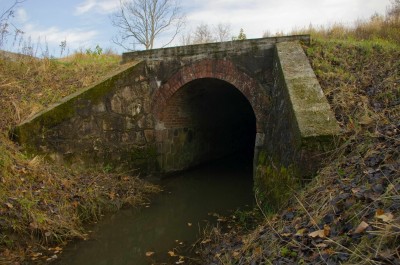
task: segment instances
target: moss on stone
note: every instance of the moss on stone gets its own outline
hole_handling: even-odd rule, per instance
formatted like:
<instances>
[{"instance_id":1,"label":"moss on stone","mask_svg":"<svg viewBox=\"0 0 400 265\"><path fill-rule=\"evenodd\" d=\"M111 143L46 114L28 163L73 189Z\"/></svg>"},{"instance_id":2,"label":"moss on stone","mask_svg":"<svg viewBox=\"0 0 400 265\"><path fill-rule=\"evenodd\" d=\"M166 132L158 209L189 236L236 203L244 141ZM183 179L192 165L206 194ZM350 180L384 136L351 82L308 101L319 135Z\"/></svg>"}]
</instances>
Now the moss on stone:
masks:
<instances>
[{"instance_id":1,"label":"moss on stone","mask_svg":"<svg viewBox=\"0 0 400 265\"><path fill-rule=\"evenodd\" d=\"M279 43L276 48L275 55L275 59L277 66L276 73L278 79L285 90L288 97L288 101L291 105L300 134L302 138L321 135L337 135L339 132L339 127L319 84L306 56L299 43L293 42L291 43Z\"/></svg>"},{"instance_id":2,"label":"moss on stone","mask_svg":"<svg viewBox=\"0 0 400 265\"><path fill-rule=\"evenodd\" d=\"M257 42L252 42L250 43L251 47L251 51L254 53L258 52L260 49Z\"/></svg>"},{"instance_id":3,"label":"moss on stone","mask_svg":"<svg viewBox=\"0 0 400 265\"><path fill-rule=\"evenodd\" d=\"M148 159L155 158L157 155L157 151L155 147L153 146L149 146L151 147L142 147L132 148L129 152L129 160L133 162L136 160L143 159Z\"/></svg>"},{"instance_id":4,"label":"moss on stone","mask_svg":"<svg viewBox=\"0 0 400 265\"><path fill-rule=\"evenodd\" d=\"M135 64L130 66L97 84L91 87L83 89L62 99L61 102L37 114L28 120L17 126L13 131L13 138L26 148L26 151L30 153L38 153L40 140L48 130L77 115L77 109L82 108L89 107L85 105L95 104L102 99L115 88L118 81L128 78L135 71L141 70L144 64Z\"/></svg>"},{"instance_id":5,"label":"moss on stone","mask_svg":"<svg viewBox=\"0 0 400 265\"><path fill-rule=\"evenodd\" d=\"M295 164L292 164L288 166L283 166L278 157L273 157L273 155L269 154L265 150L261 150L256 159L257 162L255 166L254 177L254 191L258 200L261 202L261 206L268 212L280 209L292 195L294 190L298 190L301 185L301 175Z\"/></svg>"},{"instance_id":6,"label":"moss on stone","mask_svg":"<svg viewBox=\"0 0 400 265\"><path fill-rule=\"evenodd\" d=\"M266 165L261 164L257 165L255 175L255 192L258 199L260 199L261 203L265 209L272 210L274 211L280 209L287 201L292 195L294 190L298 190L300 186L300 181L297 173L294 166L285 167L273 164L275 163L271 163Z\"/></svg>"}]
</instances>

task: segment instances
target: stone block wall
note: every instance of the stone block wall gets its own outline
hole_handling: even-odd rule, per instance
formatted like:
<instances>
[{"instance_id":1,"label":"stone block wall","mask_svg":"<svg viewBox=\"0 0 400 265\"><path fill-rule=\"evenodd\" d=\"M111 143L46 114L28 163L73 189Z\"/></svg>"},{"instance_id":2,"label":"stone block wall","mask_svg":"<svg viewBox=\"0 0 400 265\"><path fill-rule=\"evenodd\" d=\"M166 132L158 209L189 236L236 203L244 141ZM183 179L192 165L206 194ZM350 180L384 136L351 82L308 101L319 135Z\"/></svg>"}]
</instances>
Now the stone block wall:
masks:
<instances>
[{"instance_id":1,"label":"stone block wall","mask_svg":"<svg viewBox=\"0 0 400 265\"><path fill-rule=\"evenodd\" d=\"M59 103L26 121L17 127L15 131L15 137L31 153L40 154L59 162L85 166L100 166L108 168L123 168L127 170L138 170L146 172L156 166L156 152L154 126L154 121L151 111L150 90L149 78L146 74L146 64L142 62L137 64L126 65L125 69L94 86L80 91L64 99Z\"/></svg>"}]
</instances>

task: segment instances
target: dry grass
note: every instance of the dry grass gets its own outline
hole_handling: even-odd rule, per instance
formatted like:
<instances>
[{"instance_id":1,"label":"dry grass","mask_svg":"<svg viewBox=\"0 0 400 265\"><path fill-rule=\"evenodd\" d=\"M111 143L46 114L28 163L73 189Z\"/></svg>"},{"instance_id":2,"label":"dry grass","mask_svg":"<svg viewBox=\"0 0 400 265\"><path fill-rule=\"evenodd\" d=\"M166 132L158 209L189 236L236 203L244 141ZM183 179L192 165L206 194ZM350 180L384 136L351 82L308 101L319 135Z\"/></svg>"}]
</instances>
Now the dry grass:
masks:
<instances>
[{"instance_id":1,"label":"dry grass","mask_svg":"<svg viewBox=\"0 0 400 265\"><path fill-rule=\"evenodd\" d=\"M341 23L335 23L330 26L315 26L311 25L307 28L294 29L290 34L309 34L316 38L323 39L327 39L363 41L372 41L375 43L397 46L400 44L400 2L395 0L391 6L389 7L385 16L377 14L373 15L369 20L359 20L354 23L354 26L348 26Z\"/></svg>"},{"instance_id":2,"label":"dry grass","mask_svg":"<svg viewBox=\"0 0 400 265\"><path fill-rule=\"evenodd\" d=\"M108 55L89 55L82 53L76 53L73 55L59 60L46 58L40 59L29 56L18 56L11 59L6 59L0 55L0 96L3 111L0 114L0 129L5 130L25 119L39 110L74 92L78 89L89 85L98 80L111 70L116 68L120 60L120 57L112 54Z\"/></svg>"},{"instance_id":3,"label":"dry grass","mask_svg":"<svg viewBox=\"0 0 400 265\"><path fill-rule=\"evenodd\" d=\"M361 29L336 28L340 33L317 31L311 45L304 47L315 72L342 129L343 133L338 140L339 144L317 176L304 190L294 196L289 205L277 214L266 218L264 222L250 233L237 233L234 228L230 234L215 233L214 237L219 235L218 243L203 247L203 255L205 263L228 264L399 264L400 260L400 181L400 46L389 39L357 41L354 37ZM381 34L373 24L365 25L365 29L375 29L376 35ZM342 36L335 39L331 36Z\"/></svg>"},{"instance_id":4,"label":"dry grass","mask_svg":"<svg viewBox=\"0 0 400 265\"><path fill-rule=\"evenodd\" d=\"M18 264L35 261L40 264L50 261L55 252L59 252L65 242L74 238L87 238L82 223L96 220L107 211L118 209L124 205L137 205L145 201L150 194L159 191L157 187L132 176L111 174L106 174L101 171L93 172L74 171L60 166L50 165L40 157L27 157L7 138L8 131L11 127L65 96L100 79L112 70L119 67L120 56L112 54L98 55L79 52L66 58L58 59L40 59L29 56L22 56L8 53L0 55L0 103L1 107L0 120L0 264Z\"/></svg>"},{"instance_id":5,"label":"dry grass","mask_svg":"<svg viewBox=\"0 0 400 265\"><path fill-rule=\"evenodd\" d=\"M13 144L3 138L0 147L1 157L0 161L1 169L0 212L2 218L0 222L0 250L2 254L0 258L0 264L11 262L24 262L37 259L40 264L53 255L49 247L61 246L69 240L76 238L84 238L88 236L83 227L84 222L98 220L105 212L114 211L125 205L138 205L147 201L149 194L157 192L158 188L133 176L92 172L73 171L73 170L48 164L39 157L31 159L26 159ZM42 253L41 258L37 257L37 253Z\"/></svg>"}]
</instances>

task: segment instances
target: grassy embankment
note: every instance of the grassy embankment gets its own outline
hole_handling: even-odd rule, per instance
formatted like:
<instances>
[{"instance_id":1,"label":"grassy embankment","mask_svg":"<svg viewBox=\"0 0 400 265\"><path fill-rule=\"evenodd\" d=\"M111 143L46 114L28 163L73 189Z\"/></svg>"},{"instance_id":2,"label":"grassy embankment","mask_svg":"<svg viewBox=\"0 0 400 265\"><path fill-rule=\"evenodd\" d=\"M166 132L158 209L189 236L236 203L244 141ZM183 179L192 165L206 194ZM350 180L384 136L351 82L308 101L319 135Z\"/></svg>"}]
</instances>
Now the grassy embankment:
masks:
<instances>
[{"instance_id":1,"label":"grassy embankment","mask_svg":"<svg viewBox=\"0 0 400 265\"><path fill-rule=\"evenodd\" d=\"M237 217L230 222L229 226L234 227L227 232L217 227L207 232L203 241L198 244L205 264L400 264L400 20L398 16L376 17L353 28L336 25L330 28L309 29L298 33L311 33L313 40L311 44L304 47L314 70L342 129L342 134L337 140L338 144L324 164L316 177L302 191L294 191L287 205L276 214L266 213L257 226L249 231L234 225Z\"/></svg>"},{"instance_id":2,"label":"grassy embankment","mask_svg":"<svg viewBox=\"0 0 400 265\"><path fill-rule=\"evenodd\" d=\"M126 204L136 205L146 201L146 196L158 190L155 186L146 183L135 177L123 175L108 174L100 170L83 172L49 164L41 157L29 157L8 139L8 132L11 127L63 97L102 78L105 74L118 67L120 57L112 54L91 54L77 53L64 59L38 59L31 56L20 56L12 55L10 59L0 55L0 217L0 264L22 264L26 262L35 261L41 264L56 258L66 241L75 238L86 238L87 234L83 228L83 223L97 220L106 211L115 210Z\"/></svg>"}]
</instances>

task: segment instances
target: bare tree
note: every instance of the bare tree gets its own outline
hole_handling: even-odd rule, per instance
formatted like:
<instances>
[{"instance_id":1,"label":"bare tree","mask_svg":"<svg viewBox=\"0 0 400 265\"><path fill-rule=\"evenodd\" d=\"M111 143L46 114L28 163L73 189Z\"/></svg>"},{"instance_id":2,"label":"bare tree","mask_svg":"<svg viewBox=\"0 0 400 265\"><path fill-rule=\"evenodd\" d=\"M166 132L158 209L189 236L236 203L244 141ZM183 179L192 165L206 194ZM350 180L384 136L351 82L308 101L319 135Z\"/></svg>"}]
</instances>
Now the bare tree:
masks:
<instances>
[{"instance_id":1,"label":"bare tree","mask_svg":"<svg viewBox=\"0 0 400 265\"><path fill-rule=\"evenodd\" d=\"M180 44L184 46L193 44L193 42L192 38L193 38L191 33L183 33L180 37Z\"/></svg>"},{"instance_id":2,"label":"bare tree","mask_svg":"<svg viewBox=\"0 0 400 265\"><path fill-rule=\"evenodd\" d=\"M389 20L399 21L400 19L400 0L392 0L391 3L391 7L390 5L387 9L387 15Z\"/></svg>"},{"instance_id":3,"label":"bare tree","mask_svg":"<svg viewBox=\"0 0 400 265\"><path fill-rule=\"evenodd\" d=\"M10 30L13 30L15 33L16 38L18 35L24 33L9 21L13 18L15 14L15 8L22 3L26 1L27 0L15 0L6 10L2 11L0 11L0 47L2 47L7 38L10 34Z\"/></svg>"},{"instance_id":4,"label":"bare tree","mask_svg":"<svg viewBox=\"0 0 400 265\"><path fill-rule=\"evenodd\" d=\"M228 23L219 23L218 25L214 27L214 31L215 37L217 41L222 42L231 40L232 36L231 31L231 25Z\"/></svg>"},{"instance_id":5,"label":"bare tree","mask_svg":"<svg viewBox=\"0 0 400 265\"><path fill-rule=\"evenodd\" d=\"M195 31L193 34L193 44L197 44L206 43L215 42L212 32L210 28L207 24L203 24L203 23L198 26L197 26Z\"/></svg>"},{"instance_id":6,"label":"bare tree","mask_svg":"<svg viewBox=\"0 0 400 265\"><path fill-rule=\"evenodd\" d=\"M171 36L164 46L170 44L182 29L185 21L185 17L182 13L178 0L120 0L120 6L118 11L111 16L112 24L120 30L117 35L113 40L116 44L128 50L133 50L136 43L144 46L146 50L153 48L155 39L161 34L172 30Z\"/></svg>"},{"instance_id":7,"label":"bare tree","mask_svg":"<svg viewBox=\"0 0 400 265\"><path fill-rule=\"evenodd\" d=\"M262 35L262 38L271 37L272 37L272 35L270 31L269 30L265 30Z\"/></svg>"},{"instance_id":8,"label":"bare tree","mask_svg":"<svg viewBox=\"0 0 400 265\"><path fill-rule=\"evenodd\" d=\"M195 31L190 31L181 35L181 45L201 44L205 43L216 42L222 42L231 40L232 37L231 32L231 25L228 23L218 23L216 26L203 23L196 27Z\"/></svg>"}]
</instances>

